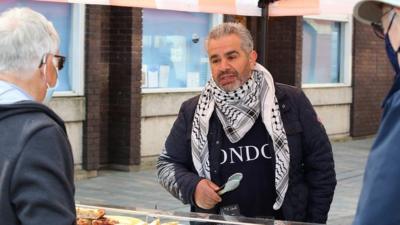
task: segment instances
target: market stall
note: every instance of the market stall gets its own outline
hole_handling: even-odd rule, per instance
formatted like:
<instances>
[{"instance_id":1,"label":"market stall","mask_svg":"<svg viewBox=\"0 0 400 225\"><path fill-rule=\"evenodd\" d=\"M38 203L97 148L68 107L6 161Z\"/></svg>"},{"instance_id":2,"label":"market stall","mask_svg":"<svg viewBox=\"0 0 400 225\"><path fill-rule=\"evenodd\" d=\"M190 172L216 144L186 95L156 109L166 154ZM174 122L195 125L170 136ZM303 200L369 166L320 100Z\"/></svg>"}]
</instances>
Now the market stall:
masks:
<instances>
[{"instance_id":1,"label":"market stall","mask_svg":"<svg viewBox=\"0 0 400 225\"><path fill-rule=\"evenodd\" d=\"M311 223L293 222L259 218L251 218L223 215L219 215L200 213L171 212L156 210L133 208L121 208L117 206L94 206L77 204L77 225L178 225L195 224L199 225L204 224L212 224L251 225L255 224L274 225L318 225Z\"/></svg>"},{"instance_id":2,"label":"market stall","mask_svg":"<svg viewBox=\"0 0 400 225\"><path fill-rule=\"evenodd\" d=\"M97 217L84 216L78 219L86 220L92 224L145 224L157 225L188 224L193 222L202 223L231 224L305 224L307 223L276 221L269 219L254 219L238 217L191 213L163 212L163 211L139 209L134 208L124 209L114 206L98 206L76 205L79 207L94 209L101 209ZM69 3L94 4L120 6L150 8L166 10L177 10L195 12L202 12L243 15L258 16L262 16L262 11L258 6L258 0L216 1L209 1L201 0L197 1L181 0L156 1L112 0L95 1L91 0L39 0L37 1L47 1ZM320 8L318 0L311 0L307 1L303 0L281 0L269 5L267 16L286 16L315 14L319 12ZM91 220L98 220L96 223Z\"/></svg>"}]
</instances>

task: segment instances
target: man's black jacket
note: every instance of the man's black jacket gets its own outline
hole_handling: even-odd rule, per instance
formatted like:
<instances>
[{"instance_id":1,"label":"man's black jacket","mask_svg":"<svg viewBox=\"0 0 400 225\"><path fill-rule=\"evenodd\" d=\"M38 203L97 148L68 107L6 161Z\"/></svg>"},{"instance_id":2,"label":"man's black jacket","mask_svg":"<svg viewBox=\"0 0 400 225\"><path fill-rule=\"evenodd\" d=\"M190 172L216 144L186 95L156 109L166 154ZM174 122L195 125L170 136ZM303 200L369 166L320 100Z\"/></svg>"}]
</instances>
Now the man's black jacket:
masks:
<instances>
[{"instance_id":1,"label":"man's black jacket","mask_svg":"<svg viewBox=\"0 0 400 225\"><path fill-rule=\"evenodd\" d=\"M331 145L325 130L308 99L300 89L290 86L276 83L276 96L280 105L281 115L287 136L290 150L289 186L281 209L285 220L321 223L325 224L336 184L336 177L334 169L334 163ZM202 178L198 176L193 164L191 149L191 141L192 121L199 96L186 100L182 105L177 119L174 124L168 137L157 165L159 181L171 194L186 204L190 203L193 211L200 212L217 213L219 209L204 210L197 207L193 198L196 185ZM208 137L211 180L219 186L224 182L219 179L219 157L218 145L220 144L223 130L219 122L214 122L219 118L214 114L210 120ZM255 176L262 176L262 174L255 174Z\"/></svg>"}]
</instances>

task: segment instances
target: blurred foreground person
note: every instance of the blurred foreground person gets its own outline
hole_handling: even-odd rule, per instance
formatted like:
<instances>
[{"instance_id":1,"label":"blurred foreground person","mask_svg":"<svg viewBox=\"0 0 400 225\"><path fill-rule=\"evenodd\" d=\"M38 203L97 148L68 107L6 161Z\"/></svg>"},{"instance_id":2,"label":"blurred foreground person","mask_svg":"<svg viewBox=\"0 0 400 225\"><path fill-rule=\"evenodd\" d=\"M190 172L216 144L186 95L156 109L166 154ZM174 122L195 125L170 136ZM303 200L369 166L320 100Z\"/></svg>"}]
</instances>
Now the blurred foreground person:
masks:
<instances>
[{"instance_id":1,"label":"blurred foreground person","mask_svg":"<svg viewBox=\"0 0 400 225\"><path fill-rule=\"evenodd\" d=\"M400 58L399 54L400 50L400 0L369 0L359 2L354 9L354 16L360 21L366 24L371 25L376 35L385 41L387 55L394 69L394 83L388 94L383 102L383 113L380 126L367 163L364 177L364 181L354 222L353 225L363 225L376 224L385 225L400 224L400 157Z\"/></svg>"}]
</instances>

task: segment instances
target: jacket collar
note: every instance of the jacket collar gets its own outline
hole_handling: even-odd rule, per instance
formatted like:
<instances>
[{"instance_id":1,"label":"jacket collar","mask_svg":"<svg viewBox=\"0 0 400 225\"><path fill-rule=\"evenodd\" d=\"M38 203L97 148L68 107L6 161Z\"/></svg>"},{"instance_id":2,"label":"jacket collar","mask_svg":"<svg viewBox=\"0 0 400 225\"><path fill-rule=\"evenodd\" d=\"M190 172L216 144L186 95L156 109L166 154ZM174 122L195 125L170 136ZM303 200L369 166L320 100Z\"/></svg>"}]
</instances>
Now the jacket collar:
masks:
<instances>
[{"instance_id":1,"label":"jacket collar","mask_svg":"<svg viewBox=\"0 0 400 225\"><path fill-rule=\"evenodd\" d=\"M287 92L285 92L283 88L280 86L283 84L278 83L274 83L275 85L275 95L278 101L280 108L281 113L285 113L290 110L290 105L292 105L287 103L289 103L286 98L287 96Z\"/></svg>"},{"instance_id":2,"label":"jacket collar","mask_svg":"<svg viewBox=\"0 0 400 225\"><path fill-rule=\"evenodd\" d=\"M275 94L278 100L278 102L286 97L286 93L283 91L282 90L280 87L280 85L276 85L280 83L274 83L275 87Z\"/></svg>"}]
</instances>

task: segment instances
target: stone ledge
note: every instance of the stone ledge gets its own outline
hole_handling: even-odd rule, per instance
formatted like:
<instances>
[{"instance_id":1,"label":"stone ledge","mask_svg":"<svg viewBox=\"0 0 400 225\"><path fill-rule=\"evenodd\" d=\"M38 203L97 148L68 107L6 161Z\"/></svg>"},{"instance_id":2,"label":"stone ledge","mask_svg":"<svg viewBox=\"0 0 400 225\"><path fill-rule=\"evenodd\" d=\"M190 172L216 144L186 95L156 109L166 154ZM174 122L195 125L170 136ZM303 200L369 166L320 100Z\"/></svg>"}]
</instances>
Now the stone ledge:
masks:
<instances>
[{"instance_id":1,"label":"stone ledge","mask_svg":"<svg viewBox=\"0 0 400 225\"><path fill-rule=\"evenodd\" d=\"M49 105L51 109L52 109L66 122L79 122L85 120L85 98L80 96L55 96L51 101Z\"/></svg>"},{"instance_id":2,"label":"stone ledge","mask_svg":"<svg viewBox=\"0 0 400 225\"><path fill-rule=\"evenodd\" d=\"M97 170L93 170L89 171L81 169L75 169L74 174L74 180L77 181L91 178L96 177L99 175Z\"/></svg>"}]
</instances>

